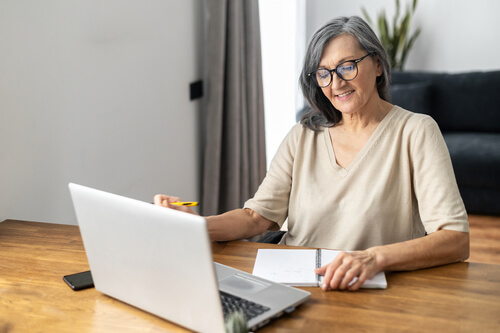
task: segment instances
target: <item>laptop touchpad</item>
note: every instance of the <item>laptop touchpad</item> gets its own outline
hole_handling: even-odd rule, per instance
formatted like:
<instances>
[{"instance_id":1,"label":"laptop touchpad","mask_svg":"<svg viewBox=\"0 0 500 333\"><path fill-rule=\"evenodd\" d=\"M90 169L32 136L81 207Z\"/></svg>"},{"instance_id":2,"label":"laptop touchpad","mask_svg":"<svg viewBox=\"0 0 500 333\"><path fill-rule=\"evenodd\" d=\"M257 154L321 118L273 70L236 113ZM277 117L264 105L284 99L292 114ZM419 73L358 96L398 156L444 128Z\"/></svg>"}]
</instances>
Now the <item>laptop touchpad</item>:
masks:
<instances>
[{"instance_id":1,"label":"laptop touchpad","mask_svg":"<svg viewBox=\"0 0 500 333\"><path fill-rule=\"evenodd\" d=\"M242 275L237 273L220 281L219 282L220 289L230 291L230 290L239 291L243 291L251 293L255 293L267 288L270 284L260 281L254 279L248 276Z\"/></svg>"}]
</instances>

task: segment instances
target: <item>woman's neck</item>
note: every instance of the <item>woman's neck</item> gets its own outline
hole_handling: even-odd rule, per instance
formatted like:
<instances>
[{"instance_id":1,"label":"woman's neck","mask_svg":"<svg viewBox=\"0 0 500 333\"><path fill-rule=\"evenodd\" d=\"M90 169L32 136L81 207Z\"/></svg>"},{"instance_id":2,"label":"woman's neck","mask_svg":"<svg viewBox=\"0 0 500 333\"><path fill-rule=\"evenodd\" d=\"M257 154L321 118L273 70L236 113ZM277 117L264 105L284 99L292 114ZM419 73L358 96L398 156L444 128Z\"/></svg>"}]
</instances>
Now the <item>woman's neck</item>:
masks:
<instances>
[{"instance_id":1,"label":"woman's neck","mask_svg":"<svg viewBox=\"0 0 500 333\"><path fill-rule=\"evenodd\" d=\"M380 100L380 103L377 103L377 105L363 112L357 112L350 114L342 114L342 119L337 126L342 127L344 131L349 132L355 133L378 125L385 117L390 111L392 107L392 105L386 101Z\"/></svg>"}]
</instances>

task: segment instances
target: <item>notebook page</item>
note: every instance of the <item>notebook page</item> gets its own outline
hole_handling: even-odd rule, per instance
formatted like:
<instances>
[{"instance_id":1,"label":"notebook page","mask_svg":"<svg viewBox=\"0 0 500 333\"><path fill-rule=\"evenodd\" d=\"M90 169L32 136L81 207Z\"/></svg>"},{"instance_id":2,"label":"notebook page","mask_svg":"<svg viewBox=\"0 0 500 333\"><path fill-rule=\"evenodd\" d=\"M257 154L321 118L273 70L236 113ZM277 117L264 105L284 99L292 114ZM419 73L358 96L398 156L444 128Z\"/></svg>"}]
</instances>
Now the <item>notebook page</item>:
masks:
<instances>
[{"instance_id":1,"label":"notebook page","mask_svg":"<svg viewBox=\"0 0 500 333\"><path fill-rule=\"evenodd\" d=\"M308 249L259 249L256 258L253 273L255 275L272 281L295 286L317 286L316 274L314 272L316 262L316 250Z\"/></svg>"}]
</instances>

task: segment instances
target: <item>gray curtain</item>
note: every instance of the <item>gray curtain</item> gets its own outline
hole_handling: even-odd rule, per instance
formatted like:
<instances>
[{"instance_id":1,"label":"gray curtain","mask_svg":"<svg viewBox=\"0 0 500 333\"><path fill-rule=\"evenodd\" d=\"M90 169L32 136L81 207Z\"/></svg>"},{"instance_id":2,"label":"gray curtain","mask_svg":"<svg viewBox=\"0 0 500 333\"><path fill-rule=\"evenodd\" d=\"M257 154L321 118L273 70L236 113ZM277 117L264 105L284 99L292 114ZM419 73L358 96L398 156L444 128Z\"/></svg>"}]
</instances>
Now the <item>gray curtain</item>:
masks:
<instances>
[{"instance_id":1,"label":"gray curtain","mask_svg":"<svg viewBox=\"0 0 500 333\"><path fill-rule=\"evenodd\" d=\"M264 111L263 96L259 13L257 0L209 0L208 5L207 60L206 58L207 92L204 136L204 156L201 215L211 215L242 207L243 203L255 193L266 172Z\"/></svg>"}]
</instances>

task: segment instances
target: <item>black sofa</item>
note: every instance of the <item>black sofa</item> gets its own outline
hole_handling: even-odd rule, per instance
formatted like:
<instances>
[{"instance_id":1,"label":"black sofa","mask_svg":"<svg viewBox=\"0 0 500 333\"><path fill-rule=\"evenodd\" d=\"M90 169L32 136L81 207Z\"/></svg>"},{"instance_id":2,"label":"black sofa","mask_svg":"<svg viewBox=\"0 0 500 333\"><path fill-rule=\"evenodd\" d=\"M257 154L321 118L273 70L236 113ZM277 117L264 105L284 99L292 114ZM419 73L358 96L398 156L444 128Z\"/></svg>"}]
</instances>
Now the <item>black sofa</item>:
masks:
<instances>
[{"instance_id":1,"label":"black sofa","mask_svg":"<svg viewBox=\"0 0 500 333\"><path fill-rule=\"evenodd\" d=\"M427 114L433 117L440 127L449 150L457 182L468 213L490 215L500 215L500 71L491 71L487 72L474 72L455 74L419 72L393 72L392 76L391 91L392 103L412 111Z\"/></svg>"}]
</instances>

